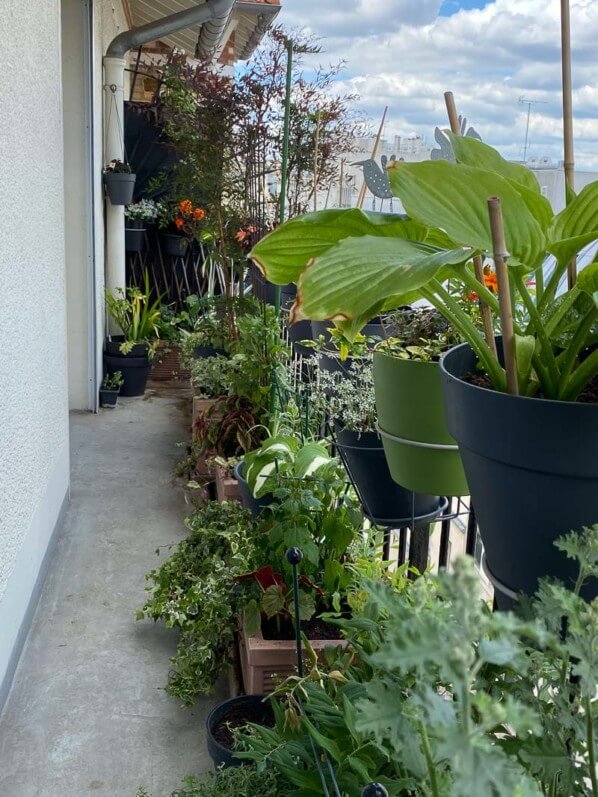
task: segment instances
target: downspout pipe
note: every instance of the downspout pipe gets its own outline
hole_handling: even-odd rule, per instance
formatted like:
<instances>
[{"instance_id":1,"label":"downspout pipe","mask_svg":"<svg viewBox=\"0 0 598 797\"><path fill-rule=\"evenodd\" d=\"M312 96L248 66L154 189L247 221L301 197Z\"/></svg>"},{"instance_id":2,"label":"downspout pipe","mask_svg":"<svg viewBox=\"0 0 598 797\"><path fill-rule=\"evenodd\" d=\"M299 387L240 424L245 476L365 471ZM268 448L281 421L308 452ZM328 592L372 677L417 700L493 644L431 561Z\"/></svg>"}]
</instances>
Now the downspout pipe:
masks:
<instances>
[{"instance_id":1,"label":"downspout pipe","mask_svg":"<svg viewBox=\"0 0 598 797\"><path fill-rule=\"evenodd\" d=\"M114 159L124 160L124 116L126 55L130 49L138 47L184 29L222 18L228 19L236 0L207 0L205 2L147 24L121 33L113 39L107 49L104 59L104 117L105 121L104 152L105 165ZM106 264L105 281L106 289L114 294L117 289L126 289L124 213L124 207L112 205L108 199L106 205Z\"/></svg>"}]
</instances>

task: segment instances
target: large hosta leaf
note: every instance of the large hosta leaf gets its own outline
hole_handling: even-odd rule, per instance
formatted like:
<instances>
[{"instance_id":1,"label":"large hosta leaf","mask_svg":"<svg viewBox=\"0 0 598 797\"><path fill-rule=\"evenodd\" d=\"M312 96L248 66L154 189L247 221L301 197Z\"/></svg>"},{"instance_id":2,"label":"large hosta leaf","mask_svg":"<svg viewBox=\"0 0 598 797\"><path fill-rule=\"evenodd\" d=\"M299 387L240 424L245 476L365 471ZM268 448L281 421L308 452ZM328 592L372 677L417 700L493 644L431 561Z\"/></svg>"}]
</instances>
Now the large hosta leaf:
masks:
<instances>
[{"instance_id":1,"label":"large hosta leaf","mask_svg":"<svg viewBox=\"0 0 598 797\"><path fill-rule=\"evenodd\" d=\"M513 264L521 264L530 269L536 266L545 250L546 242L541 225L530 211L526 202L510 182L497 174L483 169L441 161L416 163L396 163L389 171L391 186L394 194L400 198L408 215L429 227L440 227L459 245L471 246L488 254L493 253L487 203L488 197L497 196L501 199L506 240Z\"/></svg>"},{"instance_id":2,"label":"large hosta leaf","mask_svg":"<svg viewBox=\"0 0 598 797\"><path fill-rule=\"evenodd\" d=\"M351 236L393 236L423 241L427 234L426 228L418 223L394 214L373 213L355 209L334 209L307 214L287 222L266 236L254 247L249 256L261 269L269 281L278 284L296 282L309 261L321 255L341 240Z\"/></svg>"},{"instance_id":3,"label":"large hosta leaf","mask_svg":"<svg viewBox=\"0 0 598 797\"><path fill-rule=\"evenodd\" d=\"M567 206L563 211L556 216L549 232L550 242L549 249L558 259L562 263L567 262L578 254L582 248L598 239L598 180L585 186L582 190Z\"/></svg>"},{"instance_id":4,"label":"large hosta leaf","mask_svg":"<svg viewBox=\"0 0 598 797\"><path fill-rule=\"evenodd\" d=\"M466 247L445 251L412 241L365 236L360 238L348 238L329 250L306 269L299 282L298 298L294 310L295 318L309 318L318 320L335 317L348 318L367 317L377 307L389 297L402 296L420 288L430 281L444 265L462 263L471 256L471 250Z\"/></svg>"},{"instance_id":5,"label":"large hosta leaf","mask_svg":"<svg viewBox=\"0 0 598 797\"><path fill-rule=\"evenodd\" d=\"M456 159L460 163L494 172L505 178L513 181L534 191L537 195L541 196L540 186L534 174L526 167L504 159L495 149L472 137L456 135L451 132L447 131Z\"/></svg>"}]
</instances>

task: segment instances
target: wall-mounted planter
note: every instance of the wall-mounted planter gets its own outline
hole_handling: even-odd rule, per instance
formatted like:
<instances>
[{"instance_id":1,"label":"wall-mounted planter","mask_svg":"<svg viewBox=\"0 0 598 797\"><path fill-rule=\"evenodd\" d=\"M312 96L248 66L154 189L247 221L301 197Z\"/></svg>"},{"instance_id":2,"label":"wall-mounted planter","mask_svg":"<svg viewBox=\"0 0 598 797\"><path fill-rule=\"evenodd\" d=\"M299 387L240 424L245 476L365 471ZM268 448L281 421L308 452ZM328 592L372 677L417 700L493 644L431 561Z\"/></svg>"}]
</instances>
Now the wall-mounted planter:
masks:
<instances>
[{"instance_id":1,"label":"wall-mounted planter","mask_svg":"<svg viewBox=\"0 0 598 797\"><path fill-rule=\"evenodd\" d=\"M132 173L124 173L108 171L104 173L104 183L107 195L112 205L127 205L132 203L136 178L136 175Z\"/></svg>"},{"instance_id":2,"label":"wall-mounted planter","mask_svg":"<svg viewBox=\"0 0 598 797\"><path fill-rule=\"evenodd\" d=\"M138 220L132 220L125 217L125 249L129 252L139 252L143 251L145 244L145 236L146 230L143 222Z\"/></svg>"},{"instance_id":3,"label":"wall-mounted planter","mask_svg":"<svg viewBox=\"0 0 598 797\"><path fill-rule=\"evenodd\" d=\"M456 441L451 437L445 420L439 364L400 359L376 350L373 361L376 405L379 429L392 478L407 489L430 495L453 496L469 495L469 491Z\"/></svg>"},{"instance_id":4,"label":"wall-mounted planter","mask_svg":"<svg viewBox=\"0 0 598 797\"><path fill-rule=\"evenodd\" d=\"M488 575L493 582L499 608L510 608L512 593L534 594L539 577L556 577L572 585L577 575L577 565L554 547L554 540L571 530L577 531L598 521L598 405L512 396L464 382L462 376L476 371L477 358L466 343L446 353L440 363L448 427L458 441L485 552ZM586 588L585 598L598 595L598 580L593 580Z\"/></svg>"},{"instance_id":5,"label":"wall-mounted planter","mask_svg":"<svg viewBox=\"0 0 598 797\"><path fill-rule=\"evenodd\" d=\"M184 257L188 248L190 239L188 237L179 235L162 233L160 236L160 242L163 253L168 256L173 257Z\"/></svg>"},{"instance_id":6,"label":"wall-mounted planter","mask_svg":"<svg viewBox=\"0 0 598 797\"><path fill-rule=\"evenodd\" d=\"M296 673L297 654L295 641L287 640L265 640L260 630L253 636L248 636L243 626L239 636L240 657L245 691L248 694L269 694L275 689L280 680ZM331 647L346 647L348 643L343 639L336 640L310 640L311 645L318 657L322 657L325 649Z\"/></svg>"}]
</instances>

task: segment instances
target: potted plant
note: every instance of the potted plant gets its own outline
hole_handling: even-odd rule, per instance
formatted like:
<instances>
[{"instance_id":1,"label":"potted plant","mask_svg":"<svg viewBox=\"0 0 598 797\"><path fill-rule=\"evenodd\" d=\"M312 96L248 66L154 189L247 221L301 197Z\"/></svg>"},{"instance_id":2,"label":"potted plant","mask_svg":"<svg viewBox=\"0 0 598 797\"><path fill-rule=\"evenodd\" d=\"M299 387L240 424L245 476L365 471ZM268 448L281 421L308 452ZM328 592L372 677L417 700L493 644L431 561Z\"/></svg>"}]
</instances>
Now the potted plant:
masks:
<instances>
[{"instance_id":1,"label":"potted plant","mask_svg":"<svg viewBox=\"0 0 598 797\"><path fill-rule=\"evenodd\" d=\"M273 727L275 723L274 705L273 701L265 700L262 695L249 694L234 697L219 703L210 711L206 720L207 742L208 752L216 768L221 767L240 767L244 762L235 756L236 742L235 732L246 728L250 723L257 724L263 727Z\"/></svg>"},{"instance_id":2,"label":"potted plant","mask_svg":"<svg viewBox=\"0 0 598 797\"><path fill-rule=\"evenodd\" d=\"M178 201L172 200L163 200L157 204L157 213L158 225L161 231L160 237L162 248L165 254L172 257L183 257L191 240L199 237L201 228L206 216L205 210L200 207L195 207L190 199L182 199Z\"/></svg>"},{"instance_id":3,"label":"potted plant","mask_svg":"<svg viewBox=\"0 0 598 797\"><path fill-rule=\"evenodd\" d=\"M132 202L136 176L131 170L130 165L118 159L113 159L104 169L103 176L106 192L112 205L128 205Z\"/></svg>"},{"instance_id":4,"label":"potted plant","mask_svg":"<svg viewBox=\"0 0 598 797\"><path fill-rule=\"evenodd\" d=\"M125 209L125 245L126 251L135 252L140 252L144 249L146 225L154 223L157 217L157 206L153 200L143 199L138 202L128 205Z\"/></svg>"},{"instance_id":5,"label":"potted plant","mask_svg":"<svg viewBox=\"0 0 598 797\"><path fill-rule=\"evenodd\" d=\"M436 309L427 306L397 312L393 320L393 336L376 346L373 358L373 374L379 431L392 477L396 482L416 491L424 491L446 496L468 495L469 491L456 441L450 435L445 420L439 364L441 354L461 341L460 336Z\"/></svg>"},{"instance_id":6,"label":"potted plant","mask_svg":"<svg viewBox=\"0 0 598 797\"><path fill-rule=\"evenodd\" d=\"M377 430L377 415L374 388L374 368L372 351L353 359L344 372L319 369L317 375L315 401L326 412L334 428L336 444L350 476L355 484L366 515L381 522L427 517L439 511L440 501L438 495L415 493L403 485L408 479L399 479L394 471L389 470L382 439ZM396 404L401 404L400 398L395 397Z\"/></svg>"},{"instance_id":7,"label":"potted plant","mask_svg":"<svg viewBox=\"0 0 598 797\"><path fill-rule=\"evenodd\" d=\"M121 396L134 396L143 395L151 368L151 361L157 347L160 298L152 301L147 270L145 276L145 288L143 292L135 287L130 287L125 290L119 289L114 293L106 292L106 305L108 314L116 326L121 330L122 334L109 336L105 344L104 362L108 373L122 372L123 382Z\"/></svg>"},{"instance_id":8,"label":"potted plant","mask_svg":"<svg viewBox=\"0 0 598 797\"><path fill-rule=\"evenodd\" d=\"M298 600L301 628L316 652L322 655L327 648L344 644L340 634L319 617L326 611L341 611L346 607L344 597L352 579L349 567L352 546L363 527L363 518L356 503L347 495L343 467L329 453L325 445L317 442L298 443L295 439L282 437L269 439L249 460L246 477L252 493L257 499L272 493L274 498L267 512L260 514L259 528L262 532L255 540L261 567L237 578L253 584L257 595L245 605L239 642L245 692L264 694L273 691L277 677L291 674L296 666L295 621L291 568L285 555L289 547L298 546L303 554Z\"/></svg>"},{"instance_id":9,"label":"potted plant","mask_svg":"<svg viewBox=\"0 0 598 797\"><path fill-rule=\"evenodd\" d=\"M361 604L354 607L353 616L338 621L349 644L347 651L324 664L312 658L303 678L291 677L276 690L275 727L254 725L239 734L239 758L279 774L301 794L321 794L325 782L331 793L359 795L368 780L383 784L385 789L368 793L433 797L444 795L475 795L479 797L510 797L514 795L580 797L597 793L598 769L595 748L598 706L595 696L597 665L591 641L598 637L598 617L595 606L587 604L579 595L585 579L598 575L598 525L580 535L569 534L559 542L560 555L574 557L578 576L573 590L546 580L529 606L525 618L491 611L477 596L478 576L470 559L457 560L454 571L409 582L405 574L392 582L379 580L377 573L361 579ZM320 753L324 766L313 765Z\"/></svg>"},{"instance_id":10,"label":"potted plant","mask_svg":"<svg viewBox=\"0 0 598 797\"><path fill-rule=\"evenodd\" d=\"M352 210L329 221L326 246L305 245L306 233L322 229L322 217L303 218L278 228L253 249L273 281L299 280L295 314L314 318L343 317L341 324L351 332L377 307L404 303L406 296L426 299L442 313L467 343L460 350L447 354L441 364L448 429L458 443L487 558L488 571L499 594L533 593L540 575L572 577L571 565L554 556L552 542L563 529L592 524L598 513L598 407L594 393L598 367L596 340L598 263L587 264L569 290L559 295L557 290L570 262L590 243L598 239L598 224L593 209L598 203L598 181L588 185L556 216L534 177L525 167L505 161L495 150L470 137L449 135L458 162L396 163L389 170L391 185L410 217L403 220L363 215L358 222ZM509 394L504 359L495 353L491 324L483 336L446 289L446 279L475 294L495 318L502 314L501 331L508 336ZM479 258L495 255L499 298L483 283ZM512 295L521 306L525 321L510 322L505 302ZM547 254L557 263L551 272L544 267ZM495 197L501 198L502 218L497 215ZM492 229L487 212L489 198L494 220ZM501 223L505 242L498 236ZM487 377L478 379L478 367Z\"/></svg>"},{"instance_id":11,"label":"potted plant","mask_svg":"<svg viewBox=\"0 0 598 797\"><path fill-rule=\"evenodd\" d=\"M120 371L116 371L105 375L102 382L99 393L100 399L100 406L103 408L114 408L117 404L118 396L124 381Z\"/></svg>"}]
</instances>

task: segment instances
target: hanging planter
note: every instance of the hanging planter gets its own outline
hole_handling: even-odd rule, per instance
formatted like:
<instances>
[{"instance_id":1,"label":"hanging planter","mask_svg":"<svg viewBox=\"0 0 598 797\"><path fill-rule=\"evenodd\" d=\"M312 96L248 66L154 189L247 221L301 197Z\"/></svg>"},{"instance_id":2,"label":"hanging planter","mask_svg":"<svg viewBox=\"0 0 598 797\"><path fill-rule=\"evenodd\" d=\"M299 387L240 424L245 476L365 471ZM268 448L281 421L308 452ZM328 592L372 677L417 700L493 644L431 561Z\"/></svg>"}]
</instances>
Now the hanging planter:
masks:
<instances>
[{"instance_id":1,"label":"hanging planter","mask_svg":"<svg viewBox=\"0 0 598 797\"><path fill-rule=\"evenodd\" d=\"M114 160L104 169L104 182L106 193L112 205L128 205L132 202L135 184L136 176L131 170L129 165L119 160Z\"/></svg>"},{"instance_id":2,"label":"hanging planter","mask_svg":"<svg viewBox=\"0 0 598 797\"><path fill-rule=\"evenodd\" d=\"M376 432L358 432L345 429L335 421L336 444L340 450L344 462L356 486L363 503L364 512L368 517L381 521L417 518L431 516L439 511L441 502L438 496L415 493L397 484L391 476L385 456L382 440Z\"/></svg>"},{"instance_id":3,"label":"hanging planter","mask_svg":"<svg viewBox=\"0 0 598 797\"><path fill-rule=\"evenodd\" d=\"M129 252L139 252L143 251L145 244L145 236L146 230L141 221L127 219L125 229L125 249Z\"/></svg>"},{"instance_id":4,"label":"hanging planter","mask_svg":"<svg viewBox=\"0 0 598 797\"><path fill-rule=\"evenodd\" d=\"M451 437L445 420L439 364L398 358L377 350L374 354L374 380L379 429L392 478L404 487L419 493L447 496L460 496L470 494L456 441Z\"/></svg>"},{"instance_id":5,"label":"hanging planter","mask_svg":"<svg viewBox=\"0 0 598 797\"><path fill-rule=\"evenodd\" d=\"M554 547L554 541L564 533L595 523L598 518L598 404L548 400L510 395L463 381L464 375L476 373L477 359L468 344L462 344L446 353L441 361L442 382L448 427L458 441L485 551L487 572L494 585L499 607L509 608L513 593L534 594L540 577L549 576L561 579L570 585L577 575L577 565ZM598 594L598 585L595 580L586 588L585 597L590 598Z\"/></svg>"},{"instance_id":6,"label":"hanging planter","mask_svg":"<svg viewBox=\"0 0 598 797\"><path fill-rule=\"evenodd\" d=\"M169 257L185 257L189 244L189 238L185 235L173 235L170 233L160 233L160 244L163 253Z\"/></svg>"}]
</instances>

